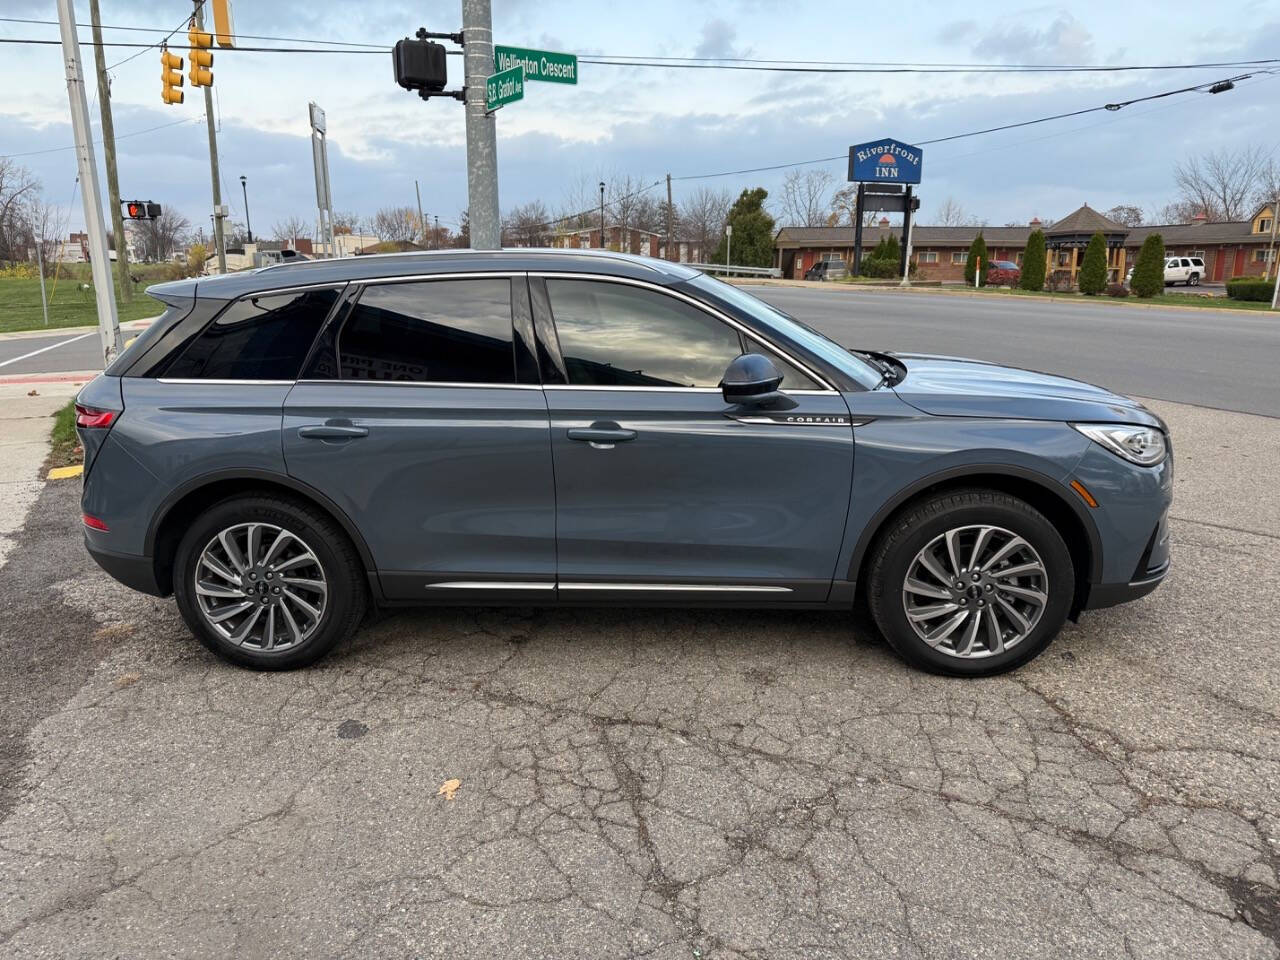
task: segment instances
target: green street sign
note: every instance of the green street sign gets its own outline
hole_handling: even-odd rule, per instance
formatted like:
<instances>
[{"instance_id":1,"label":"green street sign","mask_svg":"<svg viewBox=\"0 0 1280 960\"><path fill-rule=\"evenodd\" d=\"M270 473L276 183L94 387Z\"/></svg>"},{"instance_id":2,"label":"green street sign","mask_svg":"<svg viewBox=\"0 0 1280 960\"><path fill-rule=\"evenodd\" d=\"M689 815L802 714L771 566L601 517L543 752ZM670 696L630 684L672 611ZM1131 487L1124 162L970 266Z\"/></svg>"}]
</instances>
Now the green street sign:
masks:
<instances>
[{"instance_id":1,"label":"green street sign","mask_svg":"<svg viewBox=\"0 0 1280 960\"><path fill-rule=\"evenodd\" d=\"M578 61L576 55L499 45L494 45L495 70L506 71L518 64L524 68L525 80L572 84L578 84Z\"/></svg>"},{"instance_id":2,"label":"green street sign","mask_svg":"<svg viewBox=\"0 0 1280 960\"><path fill-rule=\"evenodd\" d=\"M525 72L522 66L518 64L512 68L500 71L488 77L486 83L486 111L491 112L506 104L522 99L524 95Z\"/></svg>"}]
</instances>

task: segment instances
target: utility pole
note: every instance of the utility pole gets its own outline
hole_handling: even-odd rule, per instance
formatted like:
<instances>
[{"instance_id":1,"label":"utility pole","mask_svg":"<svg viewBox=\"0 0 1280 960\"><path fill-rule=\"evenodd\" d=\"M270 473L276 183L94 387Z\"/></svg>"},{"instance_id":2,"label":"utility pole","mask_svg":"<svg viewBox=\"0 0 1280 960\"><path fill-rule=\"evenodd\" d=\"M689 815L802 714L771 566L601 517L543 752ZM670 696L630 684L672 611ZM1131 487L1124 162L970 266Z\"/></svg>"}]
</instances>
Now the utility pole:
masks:
<instances>
[{"instance_id":1,"label":"utility pole","mask_svg":"<svg viewBox=\"0 0 1280 960\"><path fill-rule=\"evenodd\" d=\"M433 248L437 250L441 248L441 240L438 214L434 218Z\"/></svg>"},{"instance_id":2,"label":"utility pole","mask_svg":"<svg viewBox=\"0 0 1280 960\"><path fill-rule=\"evenodd\" d=\"M247 197L247 179L245 175L240 175L239 179L241 183L245 209L247 240L248 243L253 243L249 207Z\"/></svg>"},{"instance_id":3,"label":"utility pole","mask_svg":"<svg viewBox=\"0 0 1280 960\"><path fill-rule=\"evenodd\" d=\"M674 211L672 197L672 178L670 173L666 173L667 199L667 209L666 226L667 240L666 244L667 250L667 260L679 260L678 254L673 254L673 237Z\"/></svg>"},{"instance_id":4,"label":"utility pole","mask_svg":"<svg viewBox=\"0 0 1280 960\"><path fill-rule=\"evenodd\" d=\"M1280 287L1280 270L1276 264L1276 250L1278 221L1280 221L1280 194L1279 192L1272 203L1271 232L1268 257L1264 277L1269 278L1275 271L1277 284Z\"/></svg>"},{"instance_id":5,"label":"utility pole","mask_svg":"<svg viewBox=\"0 0 1280 960\"><path fill-rule=\"evenodd\" d=\"M426 228L421 202L419 182L415 177L415 191L419 221L419 229L423 232L425 240Z\"/></svg>"},{"instance_id":6,"label":"utility pole","mask_svg":"<svg viewBox=\"0 0 1280 960\"><path fill-rule=\"evenodd\" d=\"M600 204L600 222L601 244L601 249L607 249L607 244L605 238L605 205L604 201L605 187L605 182L599 182Z\"/></svg>"},{"instance_id":7,"label":"utility pole","mask_svg":"<svg viewBox=\"0 0 1280 960\"><path fill-rule=\"evenodd\" d=\"M48 311L48 305L44 272L43 247L43 235L44 231L42 227L40 237L35 237L33 229L33 237L35 241L40 284L44 325L47 328L49 324Z\"/></svg>"},{"instance_id":8,"label":"utility pole","mask_svg":"<svg viewBox=\"0 0 1280 960\"><path fill-rule=\"evenodd\" d=\"M80 55L73 0L57 0L57 6L66 79L88 239L104 366L110 363L121 350L121 338L100 196L100 190L90 128L89 113Z\"/></svg>"},{"instance_id":9,"label":"utility pole","mask_svg":"<svg viewBox=\"0 0 1280 960\"><path fill-rule=\"evenodd\" d=\"M226 263L222 206L220 191L220 178L216 136L215 119L211 86L204 86L205 111L207 123L210 154L210 164L214 213L214 237L220 274L226 274ZM198 30L203 30L203 0L193 0L195 24Z\"/></svg>"},{"instance_id":10,"label":"utility pole","mask_svg":"<svg viewBox=\"0 0 1280 960\"><path fill-rule=\"evenodd\" d=\"M127 240L125 234L118 180L110 86L105 61L105 52L100 21L99 0L90 0L90 11L97 78L109 206L111 211L112 225L117 255L117 268L121 301L132 302L132 288L129 271Z\"/></svg>"},{"instance_id":11,"label":"utility pole","mask_svg":"<svg viewBox=\"0 0 1280 960\"><path fill-rule=\"evenodd\" d=\"M486 112L486 86L488 76L494 72L491 7L490 0L462 0L465 111L468 175L468 201L472 247L478 250L495 250L501 247L496 149L496 128L494 116Z\"/></svg>"}]
</instances>

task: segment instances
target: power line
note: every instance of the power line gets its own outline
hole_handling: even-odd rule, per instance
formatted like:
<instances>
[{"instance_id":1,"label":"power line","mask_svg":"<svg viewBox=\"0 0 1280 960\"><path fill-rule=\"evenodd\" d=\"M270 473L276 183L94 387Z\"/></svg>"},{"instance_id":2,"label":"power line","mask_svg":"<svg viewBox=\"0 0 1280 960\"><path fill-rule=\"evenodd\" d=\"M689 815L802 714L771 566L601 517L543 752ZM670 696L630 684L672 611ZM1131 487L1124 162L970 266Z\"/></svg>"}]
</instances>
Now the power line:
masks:
<instances>
[{"instance_id":1,"label":"power line","mask_svg":"<svg viewBox=\"0 0 1280 960\"><path fill-rule=\"evenodd\" d=\"M348 41L244 34L236 32L237 39L254 39L284 42L317 43L339 46L364 47L384 51L390 49L386 45ZM103 30L155 33L162 32L162 28L115 25L100 25ZM58 25L58 20L46 20L30 18L0 17L0 22L9 22L42 25ZM76 23L77 27L90 27L92 24Z\"/></svg>"},{"instance_id":2,"label":"power line","mask_svg":"<svg viewBox=\"0 0 1280 960\"><path fill-rule=\"evenodd\" d=\"M137 52L107 67L108 72L141 56L146 50L158 48L162 46L187 23L191 22L194 12L201 9L205 0L196 0L193 14L182 20L158 42L144 46Z\"/></svg>"},{"instance_id":3,"label":"power line","mask_svg":"<svg viewBox=\"0 0 1280 960\"><path fill-rule=\"evenodd\" d=\"M115 140L119 140L142 135L186 123L200 122L205 118L203 113L195 119L185 118L145 129L123 134L117 134ZM4 155L0 155L0 159L7 159L46 154L77 149L74 145L64 146ZM100 138L94 140L95 145L100 145L104 142Z\"/></svg>"}]
</instances>

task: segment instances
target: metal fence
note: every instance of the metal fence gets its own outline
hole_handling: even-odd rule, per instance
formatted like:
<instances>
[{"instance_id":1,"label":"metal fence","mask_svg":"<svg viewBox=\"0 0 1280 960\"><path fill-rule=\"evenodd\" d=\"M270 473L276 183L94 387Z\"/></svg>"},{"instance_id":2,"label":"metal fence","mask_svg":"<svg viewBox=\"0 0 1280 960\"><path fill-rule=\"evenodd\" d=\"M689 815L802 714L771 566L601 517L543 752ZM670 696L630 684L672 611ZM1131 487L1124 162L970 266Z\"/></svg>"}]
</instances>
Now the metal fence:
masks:
<instances>
[{"instance_id":1,"label":"metal fence","mask_svg":"<svg viewBox=\"0 0 1280 960\"><path fill-rule=\"evenodd\" d=\"M682 265L694 268L706 273L733 276L753 276L771 278L781 278L782 272L779 268L769 267L755 267L719 264L687 263Z\"/></svg>"}]
</instances>

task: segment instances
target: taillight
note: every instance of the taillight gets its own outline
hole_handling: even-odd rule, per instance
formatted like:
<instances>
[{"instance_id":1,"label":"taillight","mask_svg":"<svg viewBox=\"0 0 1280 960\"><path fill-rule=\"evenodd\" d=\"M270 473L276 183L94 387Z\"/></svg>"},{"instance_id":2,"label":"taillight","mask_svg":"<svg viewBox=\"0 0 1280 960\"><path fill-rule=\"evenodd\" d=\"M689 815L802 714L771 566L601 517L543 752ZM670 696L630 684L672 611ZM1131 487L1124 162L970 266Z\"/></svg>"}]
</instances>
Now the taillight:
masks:
<instances>
[{"instance_id":1,"label":"taillight","mask_svg":"<svg viewBox=\"0 0 1280 960\"><path fill-rule=\"evenodd\" d=\"M75 404L76 426L80 428L101 429L109 428L115 419L116 412Z\"/></svg>"},{"instance_id":2,"label":"taillight","mask_svg":"<svg viewBox=\"0 0 1280 960\"><path fill-rule=\"evenodd\" d=\"M108 532L108 528L105 522L98 518L85 513L82 516L82 521L84 525L90 528L101 531Z\"/></svg>"}]
</instances>

